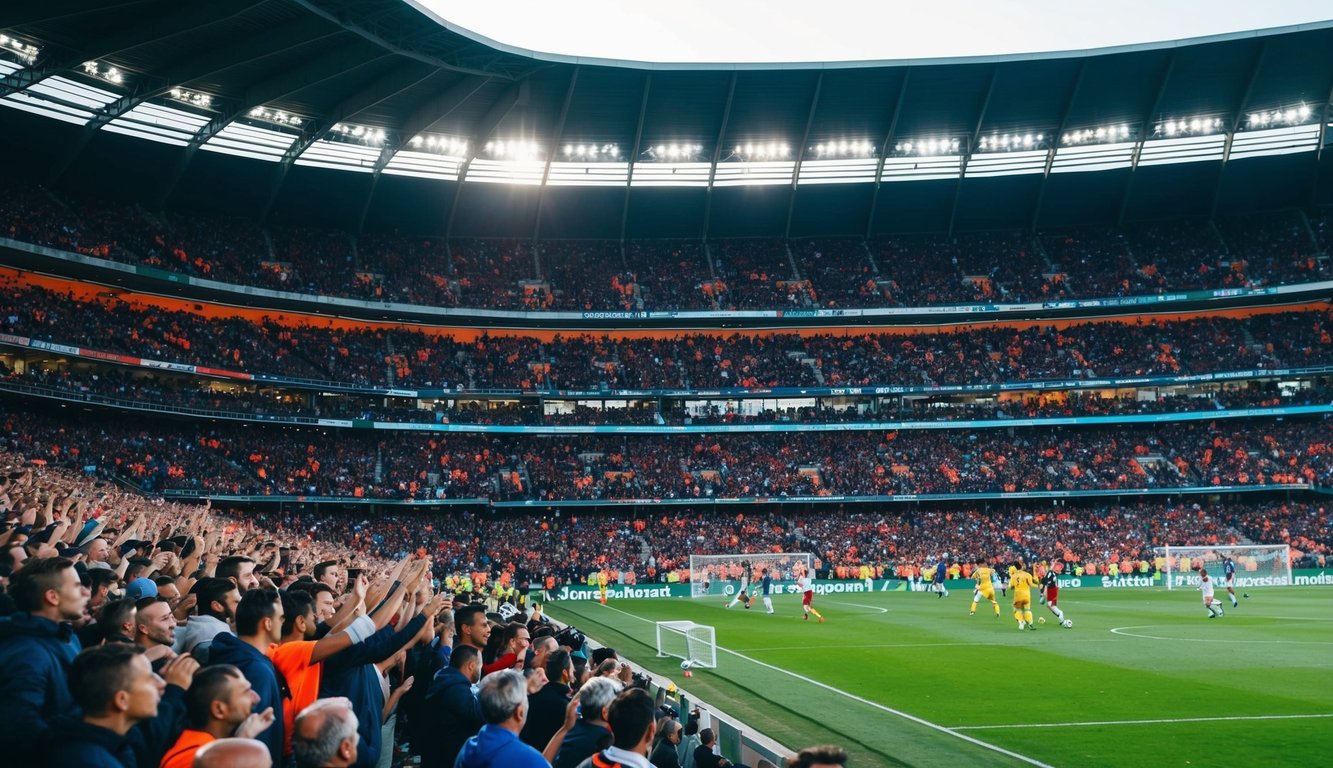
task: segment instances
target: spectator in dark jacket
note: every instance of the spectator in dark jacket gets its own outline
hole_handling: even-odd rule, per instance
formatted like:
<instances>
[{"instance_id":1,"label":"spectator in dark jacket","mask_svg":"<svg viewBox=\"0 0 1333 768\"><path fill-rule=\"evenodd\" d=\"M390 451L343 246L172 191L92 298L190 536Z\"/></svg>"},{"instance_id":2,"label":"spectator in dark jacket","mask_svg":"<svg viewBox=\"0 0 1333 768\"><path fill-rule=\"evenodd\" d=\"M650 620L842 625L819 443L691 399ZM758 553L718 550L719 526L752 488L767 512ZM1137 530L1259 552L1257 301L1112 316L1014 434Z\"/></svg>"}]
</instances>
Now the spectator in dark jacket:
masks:
<instances>
[{"instance_id":1,"label":"spectator in dark jacket","mask_svg":"<svg viewBox=\"0 0 1333 768\"><path fill-rule=\"evenodd\" d=\"M157 715L158 705L166 684L153 671L142 650L135 645L116 643L96 647L83 652L71 664L68 682L83 713L82 719L67 716L59 719L53 727L54 745L53 764L59 766L79 766L83 768L134 768L137 764L133 750L126 736L136 724Z\"/></svg>"},{"instance_id":2,"label":"spectator in dark jacket","mask_svg":"<svg viewBox=\"0 0 1333 768\"><path fill-rule=\"evenodd\" d=\"M656 733L656 707L651 696L643 689L633 688L620 693L607 709L608 722L614 735L612 745L592 757L584 761L579 768L600 768L604 766L643 766Z\"/></svg>"},{"instance_id":3,"label":"spectator in dark jacket","mask_svg":"<svg viewBox=\"0 0 1333 768\"><path fill-rule=\"evenodd\" d=\"M381 729L385 697L379 674L374 665L391 657L414 640L420 634L426 622L426 614L418 614L396 631L391 627L384 627L361 643L352 646L324 660L320 685L320 698L344 697L351 701L358 720L358 729L361 737L357 751L356 766L373 766L378 763L382 742Z\"/></svg>"},{"instance_id":4,"label":"spectator in dark jacket","mask_svg":"<svg viewBox=\"0 0 1333 768\"><path fill-rule=\"evenodd\" d=\"M559 649L547 655L545 669L548 681L537 693L529 697L529 711L526 723L520 736L521 740L540 751L545 749L551 738L561 727L565 719L565 712L570 700L571 689L569 684L573 675L573 667L569 652Z\"/></svg>"},{"instance_id":5,"label":"spectator in dark jacket","mask_svg":"<svg viewBox=\"0 0 1333 768\"><path fill-rule=\"evenodd\" d=\"M526 719L527 709L527 683L521 673L513 670L505 670L486 677L480 687L478 697L486 723L476 736L469 738L460 752L454 768L549 768L549 764L539 752L521 741L518 736Z\"/></svg>"},{"instance_id":6,"label":"spectator in dark jacket","mask_svg":"<svg viewBox=\"0 0 1333 768\"><path fill-rule=\"evenodd\" d=\"M588 758L611 745L612 733L606 720L607 708L623 688L619 680L606 677L596 677L586 681L580 688L577 695L580 712L580 717L564 736L553 760L553 768L574 768Z\"/></svg>"},{"instance_id":7,"label":"spectator in dark jacket","mask_svg":"<svg viewBox=\"0 0 1333 768\"><path fill-rule=\"evenodd\" d=\"M58 558L30 559L12 576L9 591L19 612L0 621L0 696L0 754L14 765L36 765L52 720L63 714L78 713L66 679L69 666L82 648L69 623L82 617L89 595L81 584L72 560Z\"/></svg>"},{"instance_id":8,"label":"spectator in dark jacket","mask_svg":"<svg viewBox=\"0 0 1333 768\"><path fill-rule=\"evenodd\" d=\"M284 739L283 703L285 696L285 681L281 682L275 667L266 654L269 646L280 642L283 617L282 603L276 590L256 589L245 593L236 609L235 615L237 635L221 633L214 638L210 653L210 664L232 664L250 681L253 690L260 698L254 709L261 712L271 707L275 717L275 723L257 737L268 746L274 765L280 765L283 757Z\"/></svg>"},{"instance_id":9,"label":"spectator in dark jacket","mask_svg":"<svg viewBox=\"0 0 1333 768\"><path fill-rule=\"evenodd\" d=\"M654 768L681 768L677 749L683 734L683 726L673 718L667 717L659 721L656 739L649 758Z\"/></svg>"},{"instance_id":10,"label":"spectator in dark jacket","mask_svg":"<svg viewBox=\"0 0 1333 768\"><path fill-rule=\"evenodd\" d=\"M448 666L440 671L431 682L424 707L427 721L434 725L421 745L422 768L453 768L455 760L464 743L482 728L484 721L479 702L471 687L481 680L481 655L478 649L465 645L453 649Z\"/></svg>"},{"instance_id":11,"label":"spectator in dark jacket","mask_svg":"<svg viewBox=\"0 0 1333 768\"><path fill-rule=\"evenodd\" d=\"M699 732L700 744L694 751L694 768L724 768L733 764L729 760L714 753L717 739L714 731L710 728L704 728Z\"/></svg>"}]
</instances>

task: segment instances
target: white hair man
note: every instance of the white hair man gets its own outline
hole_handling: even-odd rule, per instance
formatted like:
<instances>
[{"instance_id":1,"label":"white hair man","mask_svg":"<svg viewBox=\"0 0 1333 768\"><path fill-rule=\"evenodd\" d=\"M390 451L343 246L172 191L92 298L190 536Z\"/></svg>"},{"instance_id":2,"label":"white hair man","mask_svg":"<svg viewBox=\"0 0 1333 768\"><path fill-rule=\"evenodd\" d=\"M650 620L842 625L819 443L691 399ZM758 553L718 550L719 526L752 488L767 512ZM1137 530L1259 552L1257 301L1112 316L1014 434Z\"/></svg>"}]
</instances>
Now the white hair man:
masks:
<instances>
[{"instance_id":1,"label":"white hair man","mask_svg":"<svg viewBox=\"0 0 1333 768\"><path fill-rule=\"evenodd\" d=\"M527 718L528 702L527 682L521 673L513 670L506 670L488 675L482 679L478 697L483 716L486 723L478 734L465 743L455 764L456 768L483 768L502 765L508 768L549 768L549 764L541 753L521 741L519 735Z\"/></svg>"},{"instance_id":2,"label":"white hair man","mask_svg":"<svg viewBox=\"0 0 1333 768\"><path fill-rule=\"evenodd\" d=\"M298 768L341 768L354 765L357 758L357 746L359 742L358 719L349 700L342 697L318 699L303 710L295 719L292 746Z\"/></svg>"}]
</instances>

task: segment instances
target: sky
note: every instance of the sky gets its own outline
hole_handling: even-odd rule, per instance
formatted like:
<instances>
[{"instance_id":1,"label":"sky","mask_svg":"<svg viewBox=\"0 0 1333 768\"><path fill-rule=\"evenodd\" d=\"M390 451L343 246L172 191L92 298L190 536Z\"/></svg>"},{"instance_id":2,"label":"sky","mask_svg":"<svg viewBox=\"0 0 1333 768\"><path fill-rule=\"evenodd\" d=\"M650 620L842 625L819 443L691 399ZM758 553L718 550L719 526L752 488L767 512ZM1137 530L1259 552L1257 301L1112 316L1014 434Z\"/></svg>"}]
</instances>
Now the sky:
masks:
<instances>
[{"instance_id":1,"label":"sky","mask_svg":"<svg viewBox=\"0 0 1333 768\"><path fill-rule=\"evenodd\" d=\"M656 0L498 0L494 2L462 2L458 0L405 0L452 26L510 47L543 54L655 63L762 63L863 61L965 57L1088 49L1158 42L1323 21L1333 19L1333 3L1328 0L1216 0L1195 3L1178 0L1118 0L1096 3L1079 0L971 0L900 2L893 0Z\"/></svg>"}]
</instances>

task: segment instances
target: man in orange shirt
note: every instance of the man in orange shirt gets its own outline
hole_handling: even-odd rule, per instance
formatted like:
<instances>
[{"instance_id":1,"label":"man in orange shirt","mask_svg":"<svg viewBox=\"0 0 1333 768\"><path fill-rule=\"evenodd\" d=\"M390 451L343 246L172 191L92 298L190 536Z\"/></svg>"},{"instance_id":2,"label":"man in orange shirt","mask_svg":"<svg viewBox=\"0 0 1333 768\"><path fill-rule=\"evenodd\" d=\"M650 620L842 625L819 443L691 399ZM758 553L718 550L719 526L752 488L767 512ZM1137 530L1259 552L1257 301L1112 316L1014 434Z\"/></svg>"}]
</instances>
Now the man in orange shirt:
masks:
<instances>
[{"instance_id":1,"label":"man in orange shirt","mask_svg":"<svg viewBox=\"0 0 1333 768\"><path fill-rule=\"evenodd\" d=\"M282 643L270 646L266 655L286 680L291 697L283 709L285 742L283 754L291 754L292 727L299 712L318 698L321 673L320 662L347 648L375 631L373 620L367 617L358 618L346 631L328 633L322 639L316 640L315 600L308 592L297 590L288 590L281 594L284 617Z\"/></svg>"},{"instance_id":2,"label":"man in orange shirt","mask_svg":"<svg viewBox=\"0 0 1333 768\"><path fill-rule=\"evenodd\" d=\"M160 768L190 768L193 764L196 751L201 747L216 740L233 736L251 738L269 728L275 722L272 707L261 713L253 713L253 709L260 699L250 683L235 666L224 664L202 668L195 675L185 697L188 726L161 760Z\"/></svg>"}]
</instances>

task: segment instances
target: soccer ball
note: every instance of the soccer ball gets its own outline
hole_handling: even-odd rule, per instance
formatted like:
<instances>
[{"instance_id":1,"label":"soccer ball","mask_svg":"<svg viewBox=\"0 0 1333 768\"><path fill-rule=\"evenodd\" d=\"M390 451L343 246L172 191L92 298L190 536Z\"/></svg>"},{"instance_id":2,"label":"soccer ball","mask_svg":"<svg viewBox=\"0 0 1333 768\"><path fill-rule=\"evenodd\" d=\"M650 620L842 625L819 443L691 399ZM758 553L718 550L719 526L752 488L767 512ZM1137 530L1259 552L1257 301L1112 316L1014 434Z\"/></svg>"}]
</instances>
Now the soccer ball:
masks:
<instances>
[{"instance_id":1,"label":"soccer ball","mask_svg":"<svg viewBox=\"0 0 1333 768\"><path fill-rule=\"evenodd\" d=\"M680 664L680 668L686 671L691 670L695 663L692 659L684 659Z\"/></svg>"},{"instance_id":2,"label":"soccer ball","mask_svg":"<svg viewBox=\"0 0 1333 768\"><path fill-rule=\"evenodd\" d=\"M1046 619L1043 617L1038 617L1037 622L1038 624L1042 624L1043 625L1046 623Z\"/></svg>"},{"instance_id":3,"label":"soccer ball","mask_svg":"<svg viewBox=\"0 0 1333 768\"><path fill-rule=\"evenodd\" d=\"M1066 619L1062 623L1063 628L1072 628L1072 620Z\"/></svg>"}]
</instances>

